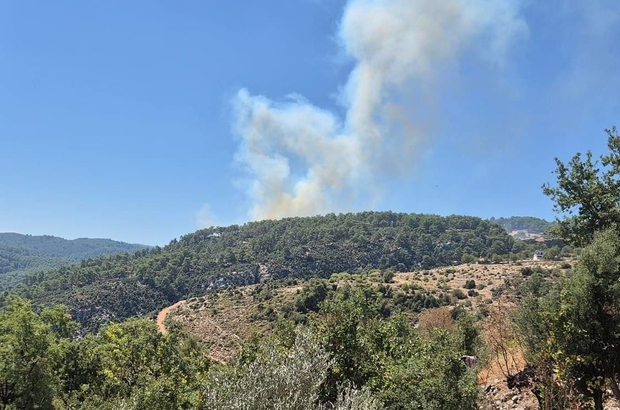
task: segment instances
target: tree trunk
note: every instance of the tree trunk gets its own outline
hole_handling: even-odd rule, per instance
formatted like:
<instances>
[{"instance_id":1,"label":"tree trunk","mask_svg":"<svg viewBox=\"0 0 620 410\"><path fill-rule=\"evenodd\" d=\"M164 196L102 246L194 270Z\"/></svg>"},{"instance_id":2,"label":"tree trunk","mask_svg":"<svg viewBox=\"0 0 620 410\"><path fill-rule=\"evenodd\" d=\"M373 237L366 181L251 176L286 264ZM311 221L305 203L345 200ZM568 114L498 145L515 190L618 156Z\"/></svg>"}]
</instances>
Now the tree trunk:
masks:
<instances>
[{"instance_id":1,"label":"tree trunk","mask_svg":"<svg viewBox=\"0 0 620 410\"><path fill-rule=\"evenodd\" d=\"M612 372L610 375L610 381L611 389L615 398L620 401L620 388L616 380L616 375Z\"/></svg>"},{"instance_id":2,"label":"tree trunk","mask_svg":"<svg viewBox=\"0 0 620 410\"><path fill-rule=\"evenodd\" d=\"M595 406L595 410L604 410L603 405L603 391L600 389L596 389L593 393L594 402Z\"/></svg>"},{"instance_id":3,"label":"tree trunk","mask_svg":"<svg viewBox=\"0 0 620 410\"><path fill-rule=\"evenodd\" d=\"M539 409L541 409L541 410L545 408L545 401L541 394L541 392L539 388L537 387L533 388L531 390L532 394L533 393L537 400L539 405Z\"/></svg>"}]
</instances>

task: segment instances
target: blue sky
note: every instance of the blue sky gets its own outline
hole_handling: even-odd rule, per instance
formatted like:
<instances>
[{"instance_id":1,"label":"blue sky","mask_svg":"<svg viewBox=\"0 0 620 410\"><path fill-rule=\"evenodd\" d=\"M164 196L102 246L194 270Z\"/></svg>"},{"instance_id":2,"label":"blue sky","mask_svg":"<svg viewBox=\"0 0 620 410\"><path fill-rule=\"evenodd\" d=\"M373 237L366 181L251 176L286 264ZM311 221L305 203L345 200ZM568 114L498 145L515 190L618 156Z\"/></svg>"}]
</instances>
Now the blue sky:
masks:
<instances>
[{"instance_id":1,"label":"blue sky","mask_svg":"<svg viewBox=\"0 0 620 410\"><path fill-rule=\"evenodd\" d=\"M541 194L541 184L553 180L554 158L569 159L575 152L605 152L605 130L620 121L620 4L615 0L574 1L396 0L299 0L162 2L158 1L55 2L0 1L0 230L67 237L101 237L157 245L205 226L292 215L370 210L490 216L531 215L552 219L551 202Z\"/></svg>"}]
</instances>

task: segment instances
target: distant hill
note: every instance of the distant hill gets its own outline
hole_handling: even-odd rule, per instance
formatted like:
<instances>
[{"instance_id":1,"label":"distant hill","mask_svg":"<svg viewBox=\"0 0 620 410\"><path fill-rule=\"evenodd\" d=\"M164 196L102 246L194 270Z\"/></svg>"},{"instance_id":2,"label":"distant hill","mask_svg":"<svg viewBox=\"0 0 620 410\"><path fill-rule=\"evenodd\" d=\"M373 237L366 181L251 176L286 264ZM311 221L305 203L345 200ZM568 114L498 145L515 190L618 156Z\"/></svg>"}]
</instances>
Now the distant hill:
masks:
<instances>
[{"instance_id":1,"label":"distant hill","mask_svg":"<svg viewBox=\"0 0 620 410\"><path fill-rule=\"evenodd\" d=\"M120 320L132 316L146 314L185 298L202 295L210 291L240 285L255 284L271 278L329 278L332 274L341 272L358 273L374 269L389 269L403 272L459 263L465 254L484 257L520 252L523 248L498 225L475 217L408 214L388 212L366 212L357 214L344 214L255 222L245 224L205 229L186 235L162 248L139 250L132 255L103 256L72 266L28 276L14 291L39 303L62 303L68 306L75 318L91 329L109 320Z\"/></svg>"},{"instance_id":2,"label":"distant hill","mask_svg":"<svg viewBox=\"0 0 620 410\"><path fill-rule=\"evenodd\" d=\"M509 233L516 231L526 231L532 234L542 234L555 224L540 218L525 216L513 216L508 218L491 218L490 221L498 224L504 228Z\"/></svg>"},{"instance_id":3,"label":"distant hill","mask_svg":"<svg viewBox=\"0 0 620 410\"><path fill-rule=\"evenodd\" d=\"M148 247L144 245L132 244L106 239L81 238L73 240L68 240L50 235L40 236L25 235L16 233L0 233L0 289L11 285L28 273L55 268L78 262L84 259L125 252L131 253Z\"/></svg>"}]
</instances>

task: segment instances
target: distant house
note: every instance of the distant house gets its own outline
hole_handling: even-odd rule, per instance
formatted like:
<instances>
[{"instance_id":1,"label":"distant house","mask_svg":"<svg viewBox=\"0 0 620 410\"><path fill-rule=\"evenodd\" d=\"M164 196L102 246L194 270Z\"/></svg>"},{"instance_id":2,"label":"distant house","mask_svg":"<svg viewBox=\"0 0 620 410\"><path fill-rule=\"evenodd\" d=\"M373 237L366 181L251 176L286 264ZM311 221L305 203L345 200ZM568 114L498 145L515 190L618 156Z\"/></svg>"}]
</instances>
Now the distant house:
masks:
<instances>
[{"instance_id":1,"label":"distant house","mask_svg":"<svg viewBox=\"0 0 620 410\"><path fill-rule=\"evenodd\" d=\"M540 260L544 259L544 252L542 251L537 251L534 253L533 260Z\"/></svg>"}]
</instances>

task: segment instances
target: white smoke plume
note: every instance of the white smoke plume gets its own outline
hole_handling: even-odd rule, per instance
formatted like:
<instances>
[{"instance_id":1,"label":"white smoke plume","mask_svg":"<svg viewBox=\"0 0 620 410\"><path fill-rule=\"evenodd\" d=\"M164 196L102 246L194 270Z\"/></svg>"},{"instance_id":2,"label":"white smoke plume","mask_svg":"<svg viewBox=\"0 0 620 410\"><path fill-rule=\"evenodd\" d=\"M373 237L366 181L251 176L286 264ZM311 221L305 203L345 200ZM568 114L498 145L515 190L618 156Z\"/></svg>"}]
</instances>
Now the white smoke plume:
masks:
<instances>
[{"instance_id":1,"label":"white smoke plume","mask_svg":"<svg viewBox=\"0 0 620 410\"><path fill-rule=\"evenodd\" d=\"M459 58L468 50L476 51L480 59L501 67L505 54L515 39L528 29L519 14L519 3L509 0L351 0L347 5L340 23L339 38L344 52L354 59L354 67L343 89L346 114L344 118L315 106L298 96L280 104L261 96L254 96L242 88L235 97L235 132L241 141L236 157L249 177L248 193L253 204L248 215L253 219L271 219L289 216L302 216L343 211L361 198L373 198L381 179L393 177L394 173L410 170L427 137L426 124L414 107L424 107L420 94L432 100L443 70L458 63Z\"/></svg>"}]
</instances>

